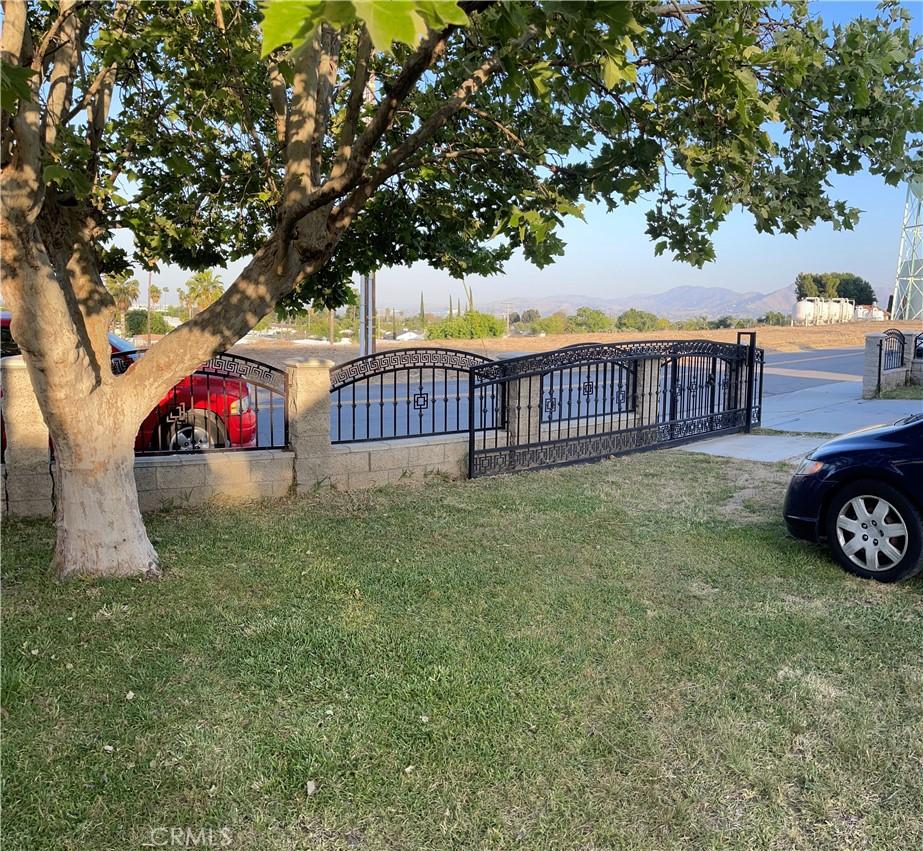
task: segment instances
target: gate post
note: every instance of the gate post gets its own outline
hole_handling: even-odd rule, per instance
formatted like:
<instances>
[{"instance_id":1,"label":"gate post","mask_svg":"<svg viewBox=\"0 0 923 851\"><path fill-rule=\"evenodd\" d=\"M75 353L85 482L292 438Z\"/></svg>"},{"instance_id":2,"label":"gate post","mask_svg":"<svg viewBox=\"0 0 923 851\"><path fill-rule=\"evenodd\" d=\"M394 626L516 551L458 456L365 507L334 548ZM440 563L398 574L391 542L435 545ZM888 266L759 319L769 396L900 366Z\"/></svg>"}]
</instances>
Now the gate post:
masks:
<instances>
[{"instance_id":1,"label":"gate post","mask_svg":"<svg viewBox=\"0 0 923 851\"><path fill-rule=\"evenodd\" d=\"M755 357L756 347L756 332L750 334L750 340L747 352L747 362L746 379L747 383L746 392L746 417L745 432L749 434L752 430L752 424L753 406L755 383L755 371L756 361Z\"/></svg>"},{"instance_id":2,"label":"gate post","mask_svg":"<svg viewBox=\"0 0 923 851\"><path fill-rule=\"evenodd\" d=\"M289 443L295 454L294 481L298 493L309 493L320 483L332 474L332 448L330 440L330 371L335 365L333 361L325 359L312 359L306 362L290 361L286 363L289 384L288 412L289 426Z\"/></svg>"},{"instance_id":3,"label":"gate post","mask_svg":"<svg viewBox=\"0 0 923 851\"><path fill-rule=\"evenodd\" d=\"M506 387L507 437L509 446L522 445L539 441L541 436L542 386L541 375L530 375L525 377L508 379L505 383Z\"/></svg>"},{"instance_id":4,"label":"gate post","mask_svg":"<svg viewBox=\"0 0 923 851\"><path fill-rule=\"evenodd\" d=\"M22 356L2 358L2 406L6 445L4 457L4 478L3 487L4 509L12 515L23 516L50 516L53 512L53 493L54 483L50 467L49 433L32 386L28 370Z\"/></svg>"},{"instance_id":5,"label":"gate post","mask_svg":"<svg viewBox=\"0 0 923 851\"><path fill-rule=\"evenodd\" d=\"M634 387L632 396L634 404L634 427L641 427L656 424L658 420L660 404L660 372L662 364L661 358L641 358L635 362Z\"/></svg>"}]
</instances>

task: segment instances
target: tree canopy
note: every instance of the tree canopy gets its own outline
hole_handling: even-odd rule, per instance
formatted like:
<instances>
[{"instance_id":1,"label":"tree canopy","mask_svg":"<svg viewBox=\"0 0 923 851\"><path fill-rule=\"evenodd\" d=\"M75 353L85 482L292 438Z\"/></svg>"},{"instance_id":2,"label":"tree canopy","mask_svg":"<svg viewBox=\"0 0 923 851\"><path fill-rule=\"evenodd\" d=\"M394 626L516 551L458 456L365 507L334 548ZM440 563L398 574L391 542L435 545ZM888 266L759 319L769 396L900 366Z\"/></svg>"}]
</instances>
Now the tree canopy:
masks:
<instances>
[{"instance_id":1,"label":"tree canopy","mask_svg":"<svg viewBox=\"0 0 923 851\"><path fill-rule=\"evenodd\" d=\"M877 296L871 284L864 279L852 273L836 272L826 273L799 273L795 280L796 297L799 299L807 297L846 298L854 300L856 304L868 305L877 301Z\"/></svg>"},{"instance_id":2,"label":"tree canopy","mask_svg":"<svg viewBox=\"0 0 923 851\"><path fill-rule=\"evenodd\" d=\"M906 9L886 3L878 15L827 28L802 3L674 4L603 2L535 3L439 2L368 3L272 0L262 10L254 2L226 3L219 23L211 3L97 3L80 9L87 32L81 58L84 68L62 128L43 156L43 179L57 192L89 202L97 213L103 268L168 261L199 270L253 254L272 233L287 191L283 90L292 92L303 65L324 94L324 109L314 116L315 149L310 167L328 190L313 193L318 203L348 196L339 212L352 218L331 261L282 297L286 307L345 303L349 276L378 267L424 260L458 275L497 272L515 249L542 266L561 253L560 224L587 200L613 207L649 197L648 232L658 249L698 266L714 257L711 235L735 204L751 212L760 231L794 233L819 219L851 228L859 211L830 196L825 179L830 172L851 174L864 167L893 185L920 167L919 38L913 38ZM80 116L113 66L118 103L97 142L86 137ZM331 176L342 170L342 139L358 130L374 131L374 150L362 150L363 172L332 187ZM38 42L54 15L36 3L28 19ZM13 102L28 89L20 73L5 74L4 99ZM110 239L119 228L131 230L136 248L128 257Z\"/></svg>"}]
</instances>

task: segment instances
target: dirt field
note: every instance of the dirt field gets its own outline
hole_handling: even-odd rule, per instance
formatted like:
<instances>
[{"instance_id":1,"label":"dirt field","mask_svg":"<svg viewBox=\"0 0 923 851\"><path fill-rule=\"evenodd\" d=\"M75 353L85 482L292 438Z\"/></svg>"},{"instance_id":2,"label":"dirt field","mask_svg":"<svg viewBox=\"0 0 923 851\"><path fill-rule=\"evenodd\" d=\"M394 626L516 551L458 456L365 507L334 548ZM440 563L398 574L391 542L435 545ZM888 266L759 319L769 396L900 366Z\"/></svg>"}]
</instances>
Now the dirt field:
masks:
<instances>
[{"instance_id":1,"label":"dirt field","mask_svg":"<svg viewBox=\"0 0 923 851\"><path fill-rule=\"evenodd\" d=\"M736 329L689 331L669 330L654 332L626 332L605 334L553 335L542 337L514 337L498 339L426 341L426 345L453 347L490 355L502 353L544 351L587 342L620 342L633 340L698 339L704 338L724 342L736 342ZM762 327L757 330L757 343L768 350L781 351L861 347L867 333L879 333L890 327L897 327L906 334L916 334L923 330L918 323L908 322L887 323L875 322L857 322L847 324L807 327ZM315 346L295 345L284 342L269 342L235 347L234 352L279 365L288 360L306 360L310 358L328 358L340 363L358 356L358 345ZM381 341L378 349L410 347L421 343L396 343Z\"/></svg>"}]
</instances>

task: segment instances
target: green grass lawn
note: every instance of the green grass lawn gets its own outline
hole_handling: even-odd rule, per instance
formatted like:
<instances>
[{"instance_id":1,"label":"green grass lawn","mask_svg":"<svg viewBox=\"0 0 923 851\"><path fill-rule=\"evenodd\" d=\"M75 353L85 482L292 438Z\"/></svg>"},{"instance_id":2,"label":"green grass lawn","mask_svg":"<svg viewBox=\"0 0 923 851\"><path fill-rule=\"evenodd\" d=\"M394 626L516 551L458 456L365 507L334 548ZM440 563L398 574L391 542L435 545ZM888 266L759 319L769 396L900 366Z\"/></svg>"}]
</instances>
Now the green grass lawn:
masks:
<instances>
[{"instance_id":1,"label":"green grass lawn","mask_svg":"<svg viewBox=\"0 0 923 851\"><path fill-rule=\"evenodd\" d=\"M57 584L46 575L53 533L45 522L5 524L3 539L3 849L135 849L166 844L165 828L212 829L212 846L265 851L280 849L911 849L923 841L923 581L889 587L850 578L819 548L785 538L779 514L788 470L668 450L558 471L284 501L243 508L185 510L152 515L148 525L168 568L162 581Z\"/></svg>"},{"instance_id":2,"label":"green grass lawn","mask_svg":"<svg viewBox=\"0 0 923 851\"><path fill-rule=\"evenodd\" d=\"M906 385L884 391L880 394L880 398L885 399L916 400L923 400L923 385Z\"/></svg>"}]
</instances>

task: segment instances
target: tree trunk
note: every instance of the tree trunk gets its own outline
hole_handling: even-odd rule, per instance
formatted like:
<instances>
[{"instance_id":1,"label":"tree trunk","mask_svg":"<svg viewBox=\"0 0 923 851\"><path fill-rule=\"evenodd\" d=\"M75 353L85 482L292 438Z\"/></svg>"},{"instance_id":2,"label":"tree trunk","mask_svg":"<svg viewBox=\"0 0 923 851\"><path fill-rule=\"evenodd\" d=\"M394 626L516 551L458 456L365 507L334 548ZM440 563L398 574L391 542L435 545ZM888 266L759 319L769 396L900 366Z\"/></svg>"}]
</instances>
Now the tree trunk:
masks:
<instances>
[{"instance_id":1,"label":"tree trunk","mask_svg":"<svg viewBox=\"0 0 923 851\"><path fill-rule=\"evenodd\" d=\"M65 578L79 575L117 577L160 575L158 557L148 537L140 511L134 474L134 435L108 429L101 419L81 425L81 450L79 459L69 454L56 458L55 491L57 536L53 564L58 577Z\"/></svg>"}]
</instances>

